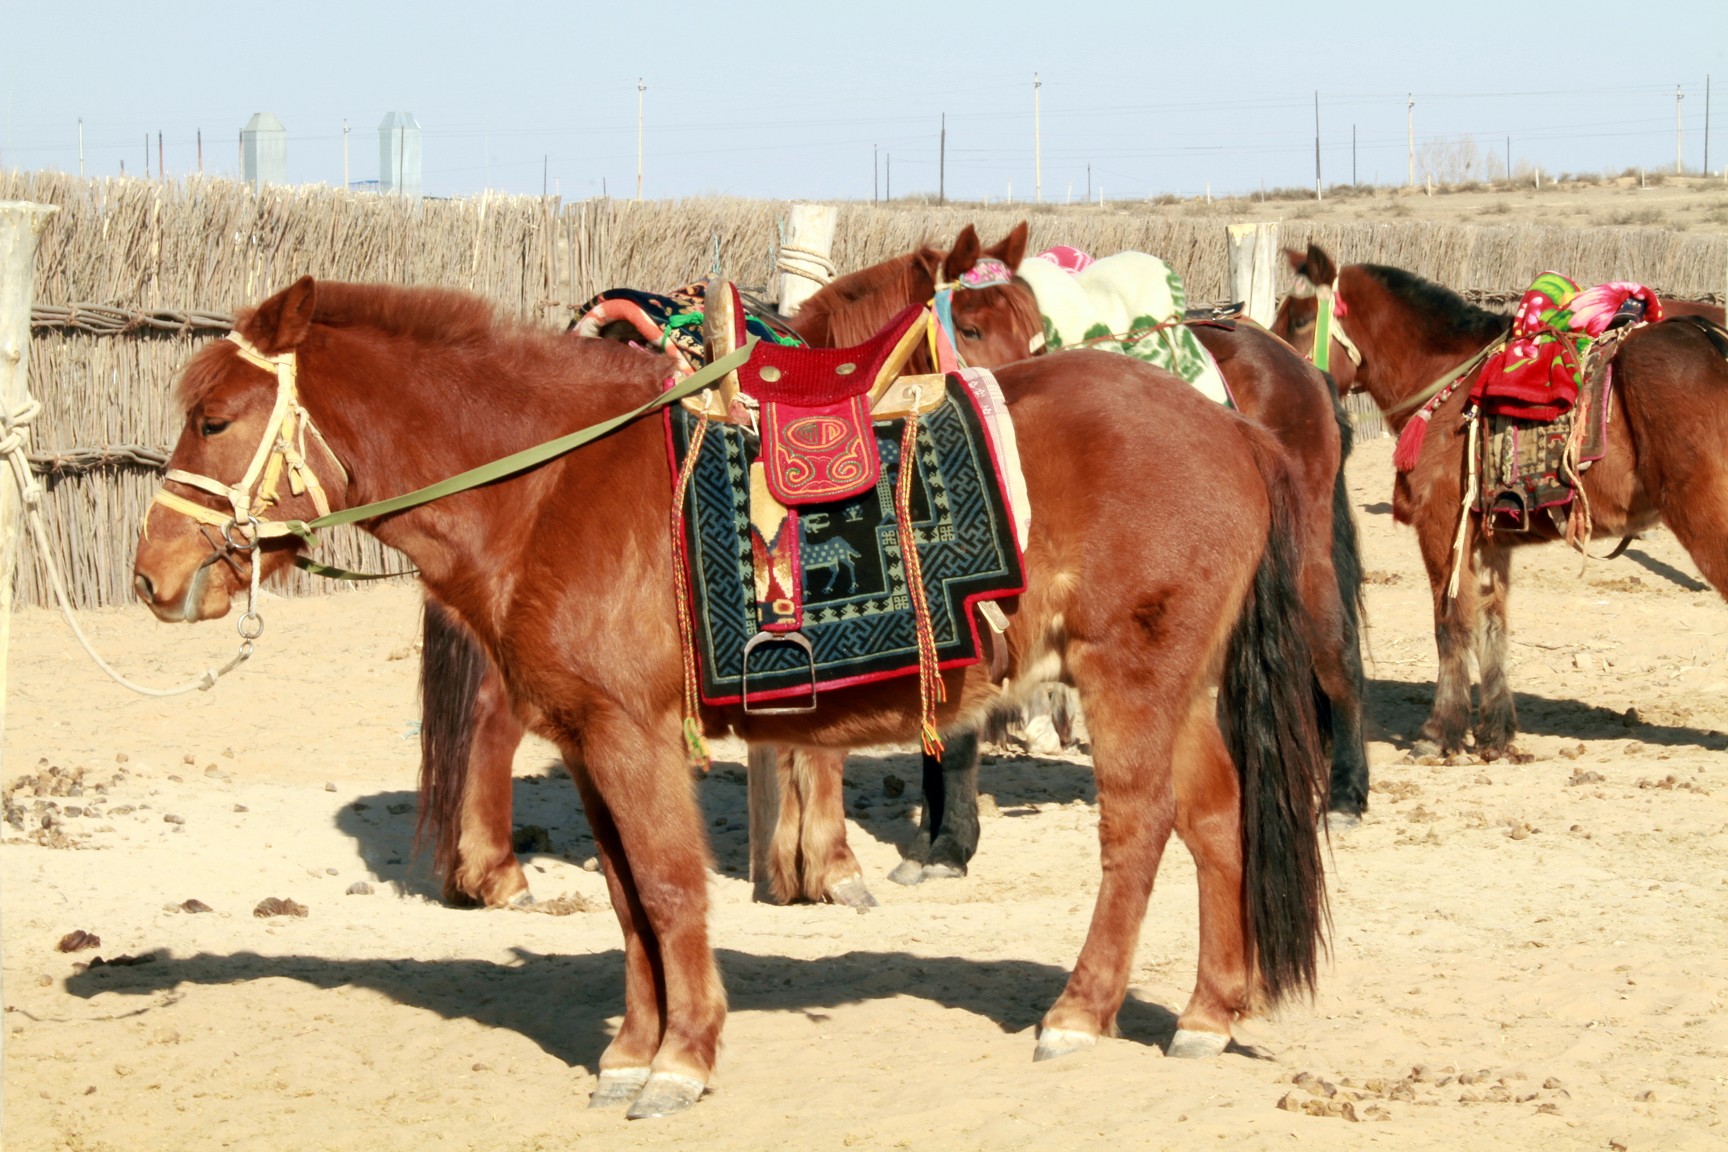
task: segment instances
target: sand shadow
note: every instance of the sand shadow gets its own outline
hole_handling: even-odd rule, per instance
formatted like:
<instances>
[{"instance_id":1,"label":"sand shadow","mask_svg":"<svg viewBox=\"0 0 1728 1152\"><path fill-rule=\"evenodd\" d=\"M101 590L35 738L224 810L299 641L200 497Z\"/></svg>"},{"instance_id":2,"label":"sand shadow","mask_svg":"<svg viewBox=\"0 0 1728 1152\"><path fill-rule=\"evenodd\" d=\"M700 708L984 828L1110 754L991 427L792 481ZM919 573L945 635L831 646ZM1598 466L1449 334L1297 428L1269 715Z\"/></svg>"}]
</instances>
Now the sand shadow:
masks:
<instances>
[{"instance_id":1,"label":"sand shadow","mask_svg":"<svg viewBox=\"0 0 1728 1152\"><path fill-rule=\"evenodd\" d=\"M565 1064L593 1069L610 1036L607 1020L622 1011L623 955L619 949L574 956L544 955L517 948L513 963L476 960L358 960L299 955L265 956L251 952L165 957L134 967L102 967L76 974L64 982L68 993L86 999L105 993L127 996L162 996L188 985L224 985L286 977L323 990L360 986L383 994L399 1004L516 1032ZM806 1012L908 995L984 1017L1009 1034L1034 1026L1062 990L1068 975L1062 968L1025 961L983 961L961 957L861 951L815 960L801 960L722 949L718 954L732 1011ZM1167 1049L1177 1020L1168 1008L1128 997L1117 1020L1123 1037Z\"/></svg>"},{"instance_id":2,"label":"sand shadow","mask_svg":"<svg viewBox=\"0 0 1728 1152\"><path fill-rule=\"evenodd\" d=\"M1651 556L1636 548L1628 548L1623 555L1649 572L1685 590L1693 592L1708 592L1712 590L1708 584L1695 578L1668 564Z\"/></svg>"},{"instance_id":3,"label":"sand shadow","mask_svg":"<svg viewBox=\"0 0 1728 1152\"><path fill-rule=\"evenodd\" d=\"M1696 747L1712 751L1728 750L1728 736L1716 728L1628 720L1626 713L1574 699L1514 691L1519 734L1581 739L1624 739L1668 747ZM1367 696L1370 739L1383 739L1405 749L1414 743L1432 705L1434 686L1432 681L1421 682L1369 679Z\"/></svg>"}]
</instances>

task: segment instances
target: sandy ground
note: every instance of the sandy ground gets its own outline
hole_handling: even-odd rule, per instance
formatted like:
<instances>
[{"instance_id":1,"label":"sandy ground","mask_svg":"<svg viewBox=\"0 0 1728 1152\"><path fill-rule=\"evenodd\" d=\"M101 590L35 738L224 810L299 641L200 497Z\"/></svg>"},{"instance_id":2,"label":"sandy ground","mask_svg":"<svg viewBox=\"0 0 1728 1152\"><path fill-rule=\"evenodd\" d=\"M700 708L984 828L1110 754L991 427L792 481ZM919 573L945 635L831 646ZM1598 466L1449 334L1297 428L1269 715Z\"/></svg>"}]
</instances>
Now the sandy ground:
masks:
<instances>
[{"instance_id":1,"label":"sandy ground","mask_svg":"<svg viewBox=\"0 0 1728 1152\"><path fill-rule=\"evenodd\" d=\"M885 882L913 810L883 793L886 774L917 778L905 752L856 756L847 780L852 839L883 906L873 911L752 905L747 882L741 745L699 785L717 851L712 923L733 1007L712 1096L680 1118L636 1124L584 1109L596 1060L621 1007L620 940L573 791L542 745L518 761L517 821L546 829L546 847L528 856L537 896L591 909L562 915L447 910L411 853L416 596L404 588L271 603L258 659L217 691L163 703L136 698L103 681L51 615L22 610L14 621L4 776L82 771L82 795L53 797L64 825L43 845L6 826L0 864L4 959L5 1139L11 1149L844 1148L1696 1148L1728 1146L1728 737L1728 611L1666 533L1591 567L1553 547L1518 561L1513 675L1531 764L1411 764L1404 752L1427 707L1434 664L1427 597L1412 538L1389 517L1390 441L1371 442L1351 465L1371 581L1374 797L1366 824L1332 839L1333 949L1318 999L1239 1027L1240 1050L1201 1064L1161 1056L1194 976L1196 901L1190 858L1175 845L1166 856L1116 1038L1081 1056L1034 1066L1032 1030L1079 950L1097 881L1094 794L1084 757L987 761L983 841L969 879L902 889ZM228 653L231 623L176 630L131 609L88 618L99 643L127 670L168 682ZM34 827L52 775L12 796ZM74 929L99 935L101 947L66 955L55 945ZM270 896L300 902L306 917L253 915ZM154 959L81 970L94 956Z\"/></svg>"}]
</instances>

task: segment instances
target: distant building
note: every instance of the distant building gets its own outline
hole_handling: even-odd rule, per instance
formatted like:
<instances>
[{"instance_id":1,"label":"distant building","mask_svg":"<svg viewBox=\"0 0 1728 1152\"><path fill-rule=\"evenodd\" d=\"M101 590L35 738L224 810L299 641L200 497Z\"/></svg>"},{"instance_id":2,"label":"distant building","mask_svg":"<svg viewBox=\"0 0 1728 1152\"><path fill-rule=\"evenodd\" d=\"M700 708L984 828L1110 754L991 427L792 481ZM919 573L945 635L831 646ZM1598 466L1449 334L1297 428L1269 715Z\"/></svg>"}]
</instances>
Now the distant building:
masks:
<instances>
[{"instance_id":1,"label":"distant building","mask_svg":"<svg viewBox=\"0 0 1728 1152\"><path fill-rule=\"evenodd\" d=\"M384 194L401 195L418 199L422 193L422 169L421 128L411 112L402 111L388 113L379 126L380 162L379 191Z\"/></svg>"},{"instance_id":2,"label":"distant building","mask_svg":"<svg viewBox=\"0 0 1728 1152\"><path fill-rule=\"evenodd\" d=\"M242 159L243 179L257 188L267 184L287 184L286 147L286 129L274 115L267 113L256 113L251 117L242 131Z\"/></svg>"}]
</instances>

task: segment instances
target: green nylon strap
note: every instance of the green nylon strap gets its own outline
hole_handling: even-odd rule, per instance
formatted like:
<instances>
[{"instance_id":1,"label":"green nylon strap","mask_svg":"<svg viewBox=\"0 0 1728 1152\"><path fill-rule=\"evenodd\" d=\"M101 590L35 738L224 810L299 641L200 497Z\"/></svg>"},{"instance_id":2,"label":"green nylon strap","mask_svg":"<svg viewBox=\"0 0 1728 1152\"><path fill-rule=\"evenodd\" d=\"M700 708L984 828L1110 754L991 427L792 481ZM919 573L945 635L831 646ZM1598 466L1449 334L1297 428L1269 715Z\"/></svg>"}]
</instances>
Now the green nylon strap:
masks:
<instances>
[{"instance_id":1,"label":"green nylon strap","mask_svg":"<svg viewBox=\"0 0 1728 1152\"><path fill-rule=\"evenodd\" d=\"M751 336L744 346L714 362L634 410L524 450L406 494L329 513L311 521L286 521L291 532L310 541L317 530L391 514L522 472L603 437L651 413L712 386L717 380L747 362L759 338Z\"/></svg>"},{"instance_id":2,"label":"green nylon strap","mask_svg":"<svg viewBox=\"0 0 1728 1152\"><path fill-rule=\"evenodd\" d=\"M1312 361L1316 368L1324 372L1329 370L1329 362L1334 303L1331 293L1323 291L1318 296L1318 301Z\"/></svg>"},{"instance_id":3,"label":"green nylon strap","mask_svg":"<svg viewBox=\"0 0 1728 1152\"><path fill-rule=\"evenodd\" d=\"M304 556L296 556L294 561L295 565L309 574L335 580L345 580L359 582L413 576L417 575L417 570L409 569L395 572L379 573L359 572L321 563Z\"/></svg>"}]
</instances>

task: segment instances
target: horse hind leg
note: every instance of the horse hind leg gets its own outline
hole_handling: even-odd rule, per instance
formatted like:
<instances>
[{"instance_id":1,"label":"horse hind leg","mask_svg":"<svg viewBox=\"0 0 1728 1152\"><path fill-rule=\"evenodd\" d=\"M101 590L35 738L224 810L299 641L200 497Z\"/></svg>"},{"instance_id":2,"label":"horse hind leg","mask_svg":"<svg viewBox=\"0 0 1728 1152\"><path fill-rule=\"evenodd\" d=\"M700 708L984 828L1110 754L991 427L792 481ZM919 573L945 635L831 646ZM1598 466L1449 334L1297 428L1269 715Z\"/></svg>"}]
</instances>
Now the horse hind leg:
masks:
<instances>
[{"instance_id":1,"label":"horse hind leg","mask_svg":"<svg viewBox=\"0 0 1728 1152\"><path fill-rule=\"evenodd\" d=\"M846 753L824 749L799 749L782 752L783 762L790 761L791 775L803 802L803 816L799 833L800 891L806 898L859 908L874 907L878 903L866 887L861 867L847 841L842 783Z\"/></svg>"},{"instance_id":2,"label":"horse hind leg","mask_svg":"<svg viewBox=\"0 0 1728 1152\"><path fill-rule=\"evenodd\" d=\"M1510 551L1504 548L1484 547L1481 552L1482 574L1482 593L1475 639L1480 677L1479 719L1475 730L1476 752L1486 760L1494 760L1511 752L1517 726L1515 701L1507 679L1505 664L1509 638L1508 607L1510 587Z\"/></svg>"},{"instance_id":3,"label":"horse hind leg","mask_svg":"<svg viewBox=\"0 0 1728 1152\"><path fill-rule=\"evenodd\" d=\"M980 834L977 788L979 742L976 732L967 732L947 739L936 776L943 793L939 820L922 869L924 879L964 877L967 873L969 862L976 851Z\"/></svg>"},{"instance_id":4,"label":"horse hind leg","mask_svg":"<svg viewBox=\"0 0 1728 1152\"><path fill-rule=\"evenodd\" d=\"M513 755L523 736L499 674L460 619L433 599L425 605L420 690L422 704L419 837L432 832L435 868L442 879L443 898L451 905L499 907L531 899L528 883L511 844Z\"/></svg>"},{"instance_id":5,"label":"horse hind leg","mask_svg":"<svg viewBox=\"0 0 1728 1152\"><path fill-rule=\"evenodd\" d=\"M1473 645L1475 621L1478 611L1474 524L1464 540L1458 593L1454 598L1449 592L1451 576L1456 508L1443 509L1444 515L1437 515L1431 507L1415 526L1431 589L1438 662L1434 702L1430 714L1422 726L1412 751L1415 755L1449 756L1462 751L1471 711L1469 656Z\"/></svg>"},{"instance_id":6,"label":"horse hind leg","mask_svg":"<svg viewBox=\"0 0 1728 1152\"><path fill-rule=\"evenodd\" d=\"M1199 958L1195 989L1179 1020L1168 1054L1173 1057L1204 1058L1221 1054L1230 1043L1232 1022L1250 1010L1251 980L1245 925L1240 784L1217 722L1216 709L1209 697L1192 705L1175 752L1176 830L1195 861L1199 895Z\"/></svg>"}]
</instances>

